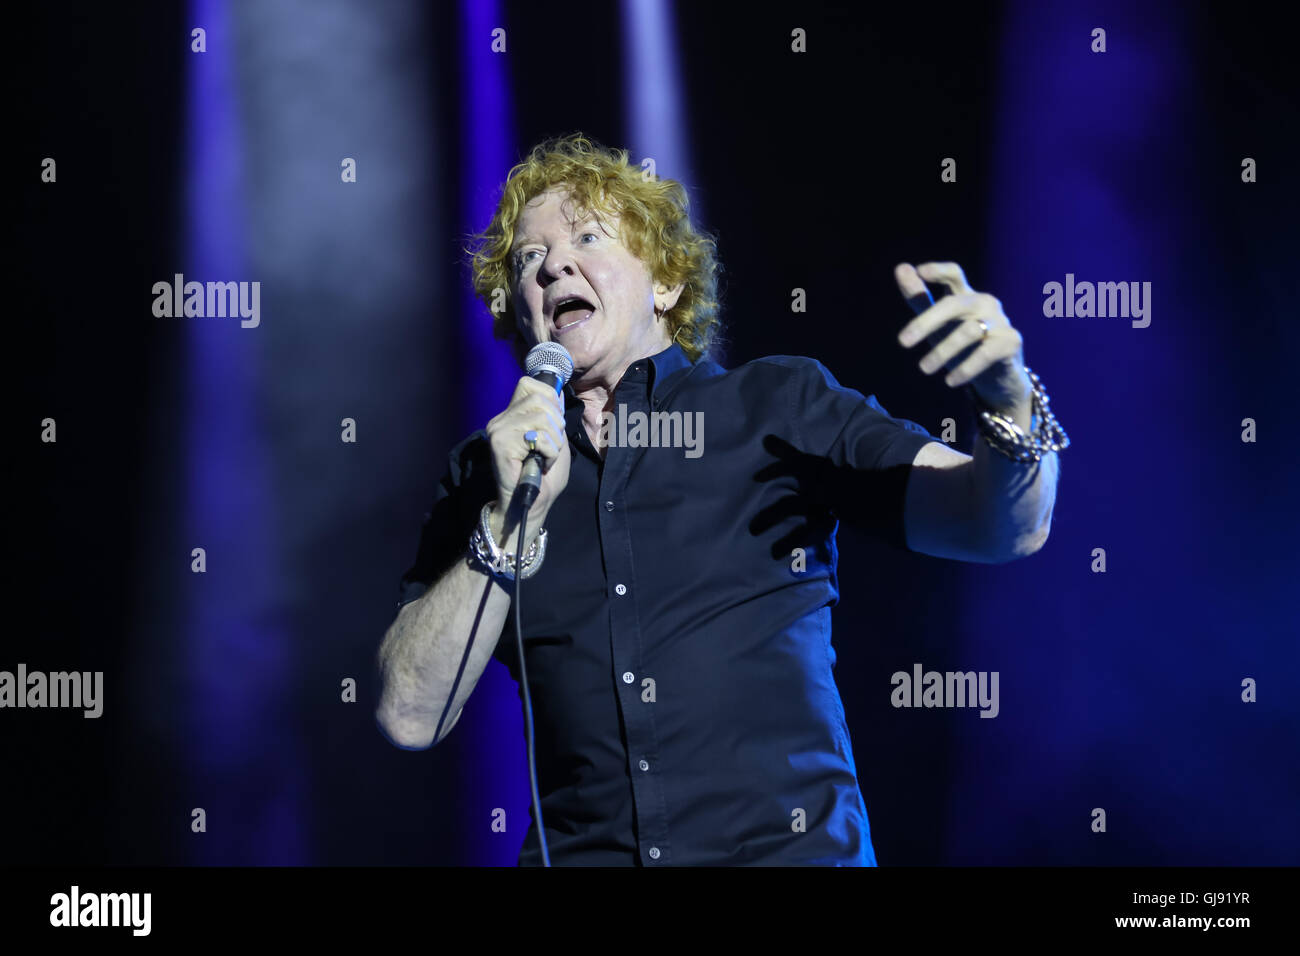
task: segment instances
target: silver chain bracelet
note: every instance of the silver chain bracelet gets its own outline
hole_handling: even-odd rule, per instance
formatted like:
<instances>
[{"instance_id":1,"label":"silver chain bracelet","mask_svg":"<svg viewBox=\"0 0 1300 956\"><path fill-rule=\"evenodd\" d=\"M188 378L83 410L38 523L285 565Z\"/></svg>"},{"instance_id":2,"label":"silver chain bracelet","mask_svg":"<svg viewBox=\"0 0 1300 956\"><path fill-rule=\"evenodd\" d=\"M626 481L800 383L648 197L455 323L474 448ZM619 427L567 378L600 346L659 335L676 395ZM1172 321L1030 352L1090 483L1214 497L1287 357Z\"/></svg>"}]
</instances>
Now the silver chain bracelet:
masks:
<instances>
[{"instance_id":1,"label":"silver chain bracelet","mask_svg":"<svg viewBox=\"0 0 1300 956\"><path fill-rule=\"evenodd\" d=\"M1006 457L1019 463L1038 462L1044 454L1069 448L1070 442L1050 408L1050 399L1042 386L1040 378L1025 365L1025 370L1032 384L1032 402L1031 427L1036 417L1039 425L1028 435L1009 417L987 408L980 408L978 412L978 425L983 436L990 446Z\"/></svg>"},{"instance_id":2,"label":"silver chain bracelet","mask_svg":"<svg viewBox=\"0 0 1300 956\"><path fill-rule=\"evenodd\" d=\"M492 535L490 521L492 502L488 502L481 509L479 522L471 535L469 557L496 578L503 581L514 581L516 576L515 559L513 554L498 547ZM518 575L522 581L531 578L540 568L545 557L547 531L543 528L524 554L522 570Z\"/></svg>"}]
</instances>

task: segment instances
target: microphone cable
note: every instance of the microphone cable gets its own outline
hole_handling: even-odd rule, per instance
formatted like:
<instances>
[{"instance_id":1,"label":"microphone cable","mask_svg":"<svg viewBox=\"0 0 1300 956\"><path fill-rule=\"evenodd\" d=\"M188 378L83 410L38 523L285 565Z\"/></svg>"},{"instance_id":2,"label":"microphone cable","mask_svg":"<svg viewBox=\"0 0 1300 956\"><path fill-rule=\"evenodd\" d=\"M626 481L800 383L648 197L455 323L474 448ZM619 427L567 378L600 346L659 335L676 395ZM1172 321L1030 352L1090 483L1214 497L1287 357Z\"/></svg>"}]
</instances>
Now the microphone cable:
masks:
<instances>
[{"instance_id":1,"label":"microphone cable","mask_svg":"<svg viewBox=\"0 0 1300 956\"><path fill-rule=\"evenodd\" d=\"M514 605L516 640L519 665L519 681L522 692L532 808L543 867L551 867L545 834L536 769L535 736L533 716L522 633L521 584L527 512L540 493L544 459L532 444L529 455L523 462L512 505L518 502L519 530L516 548L514 588ZM532 346L525 358L525 370L529 377L552 386L559 395L574 372L573 358L560 343L549 341ZM503 535L507 534L507 522L503 521Z\"/></svg>"},{"instance_id":2,"label":"microphone cable","mask_svg":"<svg viewBox=\"0 0 1300 956\"><path fill-rule=\"evenodd\" d=\"M520 508L519 529L516 551L514 589L514 610L517 650L519 663L519 681L522 691L529 775L533 813L536 824L543 866L551 867L542 816L536 768L533 715L523 647L521 615L521 570L523 562L523 547L526 536L526 522L529 503Z\"/></svg>"}]
</instances>

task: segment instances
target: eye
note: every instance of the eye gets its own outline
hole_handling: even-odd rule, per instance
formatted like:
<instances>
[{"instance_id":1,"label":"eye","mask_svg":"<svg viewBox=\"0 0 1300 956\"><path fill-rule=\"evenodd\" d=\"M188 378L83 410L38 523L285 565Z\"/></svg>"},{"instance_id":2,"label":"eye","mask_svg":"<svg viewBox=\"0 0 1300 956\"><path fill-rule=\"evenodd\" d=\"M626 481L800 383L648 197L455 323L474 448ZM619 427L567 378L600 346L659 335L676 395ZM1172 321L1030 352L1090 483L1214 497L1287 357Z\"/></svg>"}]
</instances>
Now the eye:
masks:
<instances>
[{"instance_id":1,"label":"eye","mask_svg":"<svg viewBox=\"0 0 1300 956\"><path fill-rule=\"evenodd\" d=\"M584 232L580 238L580 239L584 239L589 236L590 236L594 239L598 238L597 234L593 232Z\"/></svg>"}]
</instances>

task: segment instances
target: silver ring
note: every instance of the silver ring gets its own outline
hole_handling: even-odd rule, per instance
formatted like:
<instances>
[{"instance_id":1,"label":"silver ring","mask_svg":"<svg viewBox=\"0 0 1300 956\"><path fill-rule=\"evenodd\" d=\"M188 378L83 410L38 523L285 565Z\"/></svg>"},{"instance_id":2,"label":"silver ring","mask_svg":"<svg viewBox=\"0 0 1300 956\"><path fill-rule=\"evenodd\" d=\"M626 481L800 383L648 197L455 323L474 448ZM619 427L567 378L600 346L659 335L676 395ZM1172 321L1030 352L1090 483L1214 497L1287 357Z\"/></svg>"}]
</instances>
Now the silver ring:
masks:
<instances>
[{"instance_id":1,"label":"silver ring","mask_svg":"<svg viewBox=\"0 0 1300 956\"><path fill-rule=\"evenodd\" d=\"M990 327L986 321L979 318L978 323L982 331L981 332L980 340L982 341L989 335Z\"/></svg>"},{"instance_id":2,"label":"silver ring","mask_svg":"<svg viewBox=\"0 0 1300 956\"><path fill-rule=\"evenodd\" d=\"M523 437L529 447L530 451L536 451L537 443L537 432L534 430L526 431Z\"/></svg>"}]
</instances>

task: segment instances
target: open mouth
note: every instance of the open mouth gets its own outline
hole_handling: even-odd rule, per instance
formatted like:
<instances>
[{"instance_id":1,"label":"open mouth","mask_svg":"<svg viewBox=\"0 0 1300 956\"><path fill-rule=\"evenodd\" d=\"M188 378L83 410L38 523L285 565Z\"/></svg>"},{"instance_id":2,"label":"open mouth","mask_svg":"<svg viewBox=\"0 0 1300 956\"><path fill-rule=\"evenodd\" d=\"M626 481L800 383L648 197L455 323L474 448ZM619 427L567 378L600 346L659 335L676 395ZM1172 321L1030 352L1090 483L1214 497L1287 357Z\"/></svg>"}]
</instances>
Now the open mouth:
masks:
<instances>
[{"instance_id":1,"label":"open mouth","mask_svg":"<svg viewBox=\"0 0 1300 956\"><path fill-rule=\"evenodd\" d=\"M584 298L576 296L564 296L555 306L553 322L557 334L561 334L574 326L582 323L591 318L596 308Z\"/></svg>"}]
</instances>

